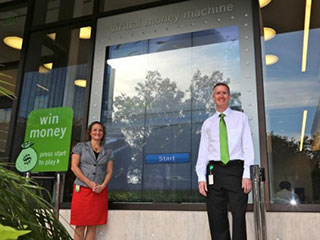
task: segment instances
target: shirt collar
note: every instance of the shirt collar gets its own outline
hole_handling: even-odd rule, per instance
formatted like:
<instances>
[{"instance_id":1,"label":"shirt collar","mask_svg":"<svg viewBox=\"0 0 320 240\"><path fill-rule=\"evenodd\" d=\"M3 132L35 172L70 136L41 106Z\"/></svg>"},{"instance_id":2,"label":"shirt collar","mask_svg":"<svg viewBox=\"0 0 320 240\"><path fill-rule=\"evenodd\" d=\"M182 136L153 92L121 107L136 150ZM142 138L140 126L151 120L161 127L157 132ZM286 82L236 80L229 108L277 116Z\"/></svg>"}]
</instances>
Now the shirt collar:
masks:
<instances>
[{"instance_id":1,"label":"shirt collar","mask_svg":"<svg viewBox=\"0 0 320 240\"><path fill-rule=\"evenodd\" d=\"M91 141L90 140L86 142L85 143L85 144L87 148L87 149L91 149L92 153L93 151L91 144ZM104 148L104 144L101 144L101 146L100 155L104 154L105 150Z\"/></svg>"},{"instance_id":2,"label":"shirt collar","mask_svg":"<svg viewBox=\"0 0 320 240\"><path fill-rule=\"evenodd\" d=\"M224 116L229 116L231 113L232 111L229 106L223 113L226 115ZM219 118L219 115L223 112L220 112L216 111L215 116L215 117Z\"/></svg>"}]
</instances>

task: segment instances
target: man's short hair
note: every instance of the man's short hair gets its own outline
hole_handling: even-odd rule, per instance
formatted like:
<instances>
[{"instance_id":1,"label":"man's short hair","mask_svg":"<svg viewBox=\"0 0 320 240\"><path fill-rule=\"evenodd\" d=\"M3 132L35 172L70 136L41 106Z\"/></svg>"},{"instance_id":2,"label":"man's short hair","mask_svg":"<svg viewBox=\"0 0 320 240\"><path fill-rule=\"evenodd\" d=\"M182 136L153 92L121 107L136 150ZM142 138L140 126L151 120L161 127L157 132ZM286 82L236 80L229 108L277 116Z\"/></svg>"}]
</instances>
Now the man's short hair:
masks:
<instances>
[{"instance_id":1,"label":"man's short hair","mask_svg":"<svg viewBox=\"0 0 320 240\"><path fill-rule=\"evenodd\" d=\"M215 84L213 88L213 92L214 91L216 87L221 86L225 86L228 90L229 95L230 93L230 88L229 87L226 83L220 82L216 84Z\"/></svg>"}]
</instances>

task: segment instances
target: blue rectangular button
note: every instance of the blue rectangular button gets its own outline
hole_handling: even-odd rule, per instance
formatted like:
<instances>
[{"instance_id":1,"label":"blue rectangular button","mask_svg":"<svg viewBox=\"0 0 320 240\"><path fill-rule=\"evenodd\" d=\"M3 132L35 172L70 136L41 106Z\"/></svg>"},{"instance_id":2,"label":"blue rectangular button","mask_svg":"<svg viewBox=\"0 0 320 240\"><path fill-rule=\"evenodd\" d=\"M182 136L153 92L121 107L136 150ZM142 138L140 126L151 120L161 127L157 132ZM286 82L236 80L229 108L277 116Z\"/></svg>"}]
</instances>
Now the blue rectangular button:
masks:
<instances>
[{"instance_id":1,"label":"blue rectangular button","mask_svg":"<svg viewBox=\"0 0 320 240\"><path fill-rule=\"evenodd\" d=\"M168 153L164 154L150 154L146 155L146 163L149 164L159 164L164 163L162 164L175 163L188 163L189 161L189 153L177 153L171 154Z\"/></svg>"}]
</instances>

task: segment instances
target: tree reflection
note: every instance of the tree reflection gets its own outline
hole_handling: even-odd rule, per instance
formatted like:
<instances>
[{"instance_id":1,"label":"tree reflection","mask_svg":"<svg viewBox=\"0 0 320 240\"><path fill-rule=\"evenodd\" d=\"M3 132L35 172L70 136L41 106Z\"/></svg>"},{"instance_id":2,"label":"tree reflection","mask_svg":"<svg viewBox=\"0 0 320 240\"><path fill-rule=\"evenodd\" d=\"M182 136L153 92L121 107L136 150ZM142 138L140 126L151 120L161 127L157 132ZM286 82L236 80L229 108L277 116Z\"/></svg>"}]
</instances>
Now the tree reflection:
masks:
<instances>
[{"instance_id":1,"label":"tree reflection","mask_svg":"<svg viewBox=\"0 0 320 240\"><path fill-rule=\"evenodd\" d=\"M173 124L190 123L190 118L194 119L192 123L202 123L206 118L214 113L214 104L212 100L212 88L216 83L221 82L229 84L230 78L225 79L222 71L214 71L209 75L203 75L198 69L193 75L189 86L187 86L185 91L181 90L176 82L162 76L159 71L148 71L146 75L145 80L138 83L134 87L135 93L132 97L126 93L122 93L115 97L113 104L113 117L112 128L121 131L125 138L131 149L131 160L128 164L127 178L127 182L133 184L140 184L142 177L143 151L145 144L145 139L148 138L156 126L161 127ZM232 92L230 104L232 108L241 110L240 92ZM165 149L168 141L161 143L155 143ZM180 136L182 131L177 131L175 138Z\"/></svg>"},{"instance_id":2,"label":"tree reflection","mask_svg":"<svg viewBox=\"0 0 320 240\"><path fill-rule=\"evenodd\" d=\"M206 118L211 115L215 112L215 105L212 99L212 90L214 85L220 82L230 85L230 78L225 79L223 74L220 70L213 71L211 75L202 75L199 69L193 74L192 83L189 89L192 92L193 110L204 110L206 114ZM229 103L231 108L237 110L242 111L240 97L242 93L231 91L231 98Z\"/></svg>"}]
</instances>

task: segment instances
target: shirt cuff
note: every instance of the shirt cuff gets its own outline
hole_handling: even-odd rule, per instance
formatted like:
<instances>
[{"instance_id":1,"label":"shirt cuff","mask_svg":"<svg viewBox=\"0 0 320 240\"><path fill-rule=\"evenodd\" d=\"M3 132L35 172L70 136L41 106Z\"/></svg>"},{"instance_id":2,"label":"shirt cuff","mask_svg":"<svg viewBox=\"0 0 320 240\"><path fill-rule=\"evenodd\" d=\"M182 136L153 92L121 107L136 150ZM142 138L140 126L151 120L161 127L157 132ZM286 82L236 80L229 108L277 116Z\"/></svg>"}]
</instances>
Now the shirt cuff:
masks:
<instances>
[{"instance_id":1,"label":"shirt cuff","mask_svg":"<svg viewBox=\"0 0 320 240\"><path fill-rule=\"evenodd\" d=\"M243 178L249 178L250 180L250 167L245 167L243 173Z\"/></svg>"},{"instance_id":2,"label":"shirt cuff","mask_svg":"<svg viewBox=\"0 0 320 240\"><path fill-rule=\"evenodd\" d=\"M206 182L206 176L199 176L198 178L198 182L202 182L202 181Z\"/></svg>"}]
</instances>

